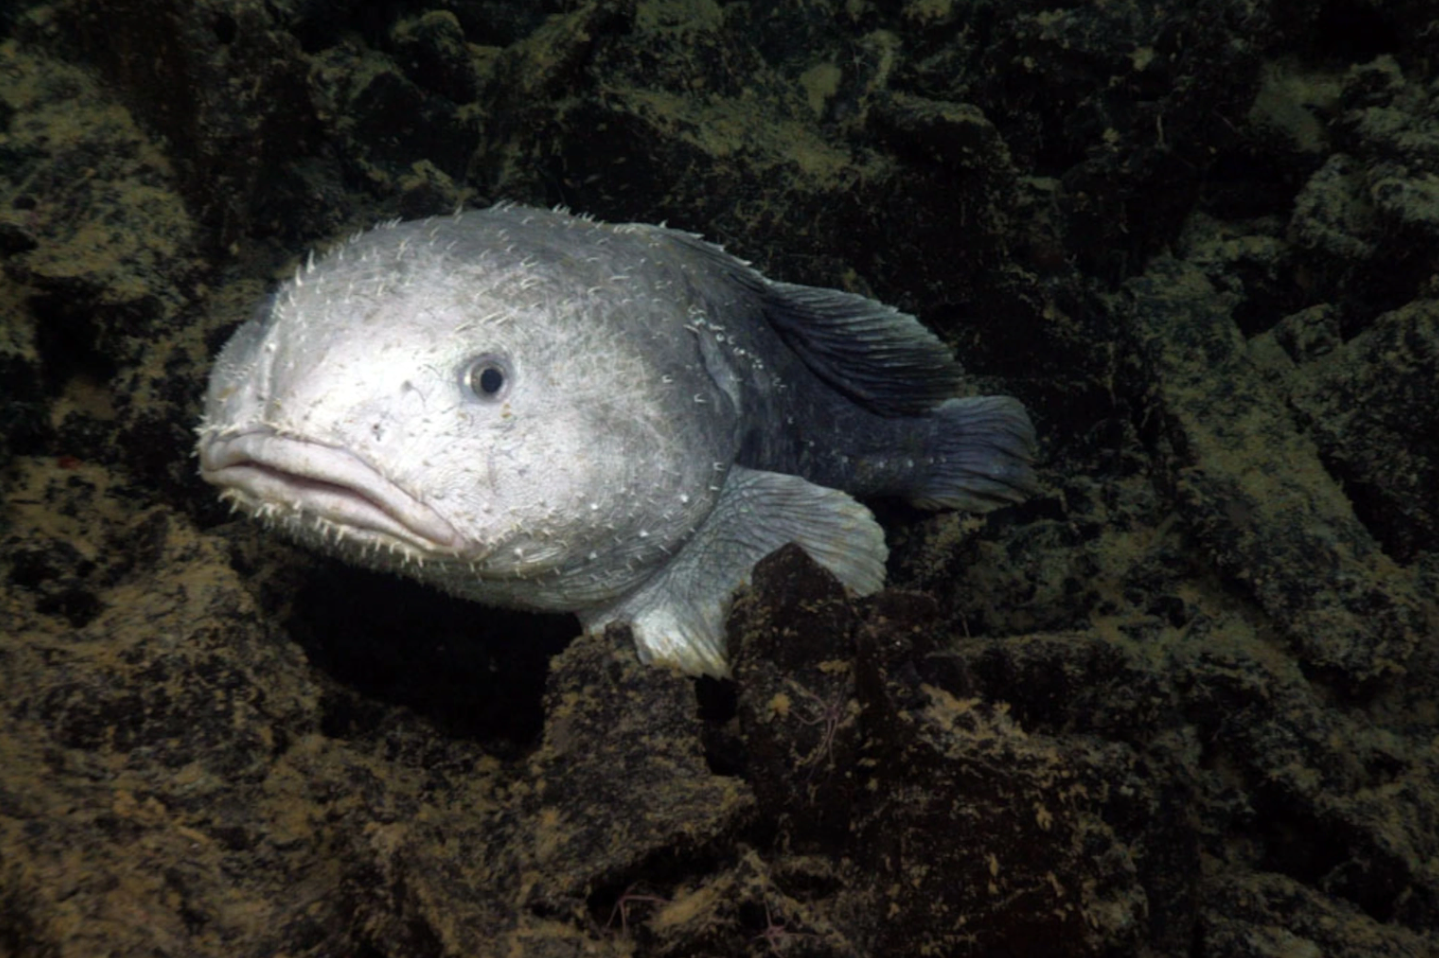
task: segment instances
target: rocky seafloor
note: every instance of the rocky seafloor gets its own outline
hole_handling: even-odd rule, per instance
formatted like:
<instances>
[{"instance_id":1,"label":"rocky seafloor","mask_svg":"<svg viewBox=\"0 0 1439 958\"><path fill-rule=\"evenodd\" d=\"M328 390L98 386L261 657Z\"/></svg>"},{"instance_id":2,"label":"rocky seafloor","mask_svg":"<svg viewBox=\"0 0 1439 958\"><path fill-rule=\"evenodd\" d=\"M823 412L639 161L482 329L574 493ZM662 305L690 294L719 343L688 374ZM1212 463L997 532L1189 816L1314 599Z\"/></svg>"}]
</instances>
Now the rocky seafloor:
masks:
<instances>
[{"instance_id":1,"label":"rocky seafloor","mask_svg":"<svg viewBox=\"0 0 1439 958\"><path fill-rule=\"evenodd\" d=\"M1366 0L1071 4L878 0L343 3L324 0L65 0L0 8L0 955L721 956L1424 956L1439 951L1439 16L1431 3ZM763 561L730 617L733 681L694 680L638 665L624 630L578 639L573 619L497 612L308 554L229 514L197 477L190 447L210 357L305 251L383 219L435 214L503 199L703 232L776 278L865 292L916 314L955 347L979 390L1020 396L1040 429L1040 495L982 518L875 503L892 545L889 590L856 600L792 546Z\"/></svg>"}]
</instances>

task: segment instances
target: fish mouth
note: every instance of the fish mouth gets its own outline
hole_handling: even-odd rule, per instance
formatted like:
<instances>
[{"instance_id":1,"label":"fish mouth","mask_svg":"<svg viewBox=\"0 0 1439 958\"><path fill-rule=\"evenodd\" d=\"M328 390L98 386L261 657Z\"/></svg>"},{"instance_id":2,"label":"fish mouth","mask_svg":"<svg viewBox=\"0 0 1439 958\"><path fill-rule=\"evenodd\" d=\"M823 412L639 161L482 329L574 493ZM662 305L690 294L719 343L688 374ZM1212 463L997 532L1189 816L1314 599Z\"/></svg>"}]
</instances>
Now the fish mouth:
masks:
<instances>
[{"instance_id":1,"label":"fish mouth","mask_svg":"<svg viewBox=\"0 0 1439 958\"><path fill-rule=\"evenodd\" d=\"M362 543L414 552L425 558L461 555L466 542L453 525L430 506L398 486L358 456L342 448L259 429L231 435L208 435L199 444L201 478L222 488L222 494L252 514L277 521L296 532L339 540L353 538Z\"/></svg>"}]
</instances>

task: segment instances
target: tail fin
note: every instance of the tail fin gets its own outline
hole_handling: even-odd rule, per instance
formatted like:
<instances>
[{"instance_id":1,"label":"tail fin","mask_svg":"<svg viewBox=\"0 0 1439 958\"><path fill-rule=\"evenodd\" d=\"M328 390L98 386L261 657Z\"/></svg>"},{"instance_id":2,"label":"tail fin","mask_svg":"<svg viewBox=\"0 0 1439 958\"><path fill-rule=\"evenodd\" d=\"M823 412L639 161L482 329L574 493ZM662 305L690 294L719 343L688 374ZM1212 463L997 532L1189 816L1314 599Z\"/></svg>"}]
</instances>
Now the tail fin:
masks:
<instances>
[{"instance_id":1,"label":"tail fin","mask_svg":"<svg viewBox=\"0 0 1439 958\"><path fill-rule=\"evenodd\" d=\"M1022 500L1039 488L1032 466L1036 450L1036 433L1023 404L1007 395L948 399L928 414L934 429L928 467L909 490L908 499L920 508L951 508L969 511L986 511Z\"/></svg>"}]
</instances>

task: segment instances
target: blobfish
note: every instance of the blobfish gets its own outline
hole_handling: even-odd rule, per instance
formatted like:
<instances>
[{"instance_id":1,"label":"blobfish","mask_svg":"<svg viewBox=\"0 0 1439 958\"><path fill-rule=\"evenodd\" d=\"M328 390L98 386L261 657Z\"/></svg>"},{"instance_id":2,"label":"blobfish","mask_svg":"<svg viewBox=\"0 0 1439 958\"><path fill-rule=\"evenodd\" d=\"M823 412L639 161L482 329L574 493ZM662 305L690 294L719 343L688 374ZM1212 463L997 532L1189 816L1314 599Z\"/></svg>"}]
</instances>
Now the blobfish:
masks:
<instances>
[{"instance_id":1,"label":"blobfish","mask_svg":"<svg viewBox=\"0 0 1439 958\"><path fill-rule=\"evenodd\" d=\"M568 213L506 204L446 217L384 224L311 259L235 332L214 363L197 432L201 475L237 507L306 546L368 567L400 573L490 606L576 613L587 631L627 622L642 660L700 675L728 675L724 622L733 596L761 557L793 541L860 596L883 587L887 552L883 530L859 498L896 496L922 508L983 511L1019 501L1035 489L1035 431L1022 403L1006 395L957 398L965 379L949 347L912 316L858 294L775 281L695 235L650 224L611 225Z\"/></svg>"}]
</instances>

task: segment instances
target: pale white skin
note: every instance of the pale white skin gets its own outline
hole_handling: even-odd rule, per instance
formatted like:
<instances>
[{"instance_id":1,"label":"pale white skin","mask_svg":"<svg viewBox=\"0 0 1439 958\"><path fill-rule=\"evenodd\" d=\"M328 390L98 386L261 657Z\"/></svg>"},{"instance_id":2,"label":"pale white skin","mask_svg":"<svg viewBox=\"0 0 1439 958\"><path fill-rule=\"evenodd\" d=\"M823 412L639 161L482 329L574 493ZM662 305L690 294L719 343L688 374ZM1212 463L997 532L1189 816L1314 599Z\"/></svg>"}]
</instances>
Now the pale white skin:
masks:
<instances>
[{"instance_id":1,"label":"pale white skin","mask_svg":"<svg viewBox=\"0 0 1439 958\"><path fill-rule=\"evenodd\" d=\"M405 563L425 564L424 578L473 599L536 609L571 610L618 596L649 575L649 567L679 546L714 505L728 463L707 423L675 415L687 405L727 402L702 369L694 343L671 343L675 330L656 325L642 338L585 309L605 296L627 302L631 317L671 307L625 287L621 276L578 297L536 276L533 267L498 252L463 250L458 259L436 253L446 233L411 229L401 250L382 230L362 236L279 291L272 316L252 319L226 347L213 371L199 447L202 473L244 509L277 523L302 542L383 568ZM493 397L466 380L475 363L494 366L504 383ZM554 328L558 296L566 296L564 330Z\"/></svg>"}]
</instances>

